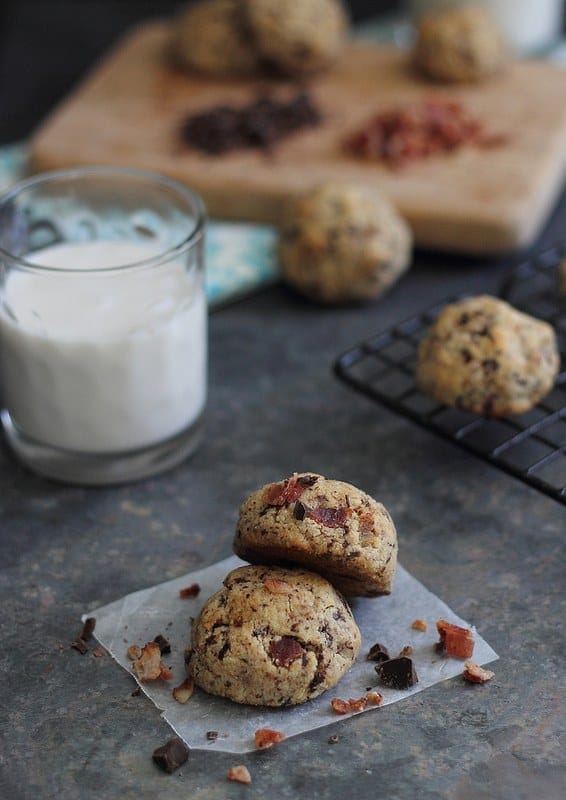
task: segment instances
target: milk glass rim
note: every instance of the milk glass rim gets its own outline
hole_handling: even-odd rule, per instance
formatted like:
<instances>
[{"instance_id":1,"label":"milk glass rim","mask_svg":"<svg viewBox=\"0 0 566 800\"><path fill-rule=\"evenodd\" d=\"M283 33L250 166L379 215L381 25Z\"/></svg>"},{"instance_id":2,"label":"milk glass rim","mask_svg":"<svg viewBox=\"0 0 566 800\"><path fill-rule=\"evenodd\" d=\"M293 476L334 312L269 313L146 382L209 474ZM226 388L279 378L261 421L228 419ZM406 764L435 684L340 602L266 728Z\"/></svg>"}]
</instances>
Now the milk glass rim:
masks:
<instances>
[{"instance_id":1,"label":"milk glass rim","mask_svg":"<svg viewBox=\"0 0 566 800\"><path fill-rule=\"evenodd\" d=\"M117 177L142 179L151 184L159 185L181 196L190 206L195 216L194 223L187 236L177 244L147 258L107 268L94 267L80 270L64 267L45 266L27 261L5 249L0 240L0 254L18 267L30 272L45 273L93 275L98 274L112 274L156 267L173 259L191 248L203 238L207 219L207 213L201 197L193 190L176 180L152 171L134 168L107 166L92 166L46 171L19 181L8 190L0 194L0 214L7 204L18 195L31 188L45 184L81 178Z\"/></svg>"}]
</instances>

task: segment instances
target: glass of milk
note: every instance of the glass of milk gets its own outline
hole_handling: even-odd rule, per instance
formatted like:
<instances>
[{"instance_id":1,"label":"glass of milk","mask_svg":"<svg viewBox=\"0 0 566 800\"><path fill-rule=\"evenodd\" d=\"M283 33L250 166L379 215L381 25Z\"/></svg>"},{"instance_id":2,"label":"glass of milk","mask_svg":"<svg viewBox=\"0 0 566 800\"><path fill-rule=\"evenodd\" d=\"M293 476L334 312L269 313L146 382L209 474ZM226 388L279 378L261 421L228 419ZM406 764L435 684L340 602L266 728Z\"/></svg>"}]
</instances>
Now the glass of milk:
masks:
<instances>
[{"instance_id":1,"label":"glass of milk","mask_svg":"<svg viewBox=\"0 0 566 800\"><path fill-rule=\"evenodd\" d=\"M202 202L194 192L171 179L137 170L100 167L51 172L23 181L0 199L0 378L1 422L8 444L24 463L41 474L63 481L87 485L119 483L145 478L177 464L194 450L201 439L207 380L207 319L203 251L206 217Z\"/></svg>"}]
</instances>

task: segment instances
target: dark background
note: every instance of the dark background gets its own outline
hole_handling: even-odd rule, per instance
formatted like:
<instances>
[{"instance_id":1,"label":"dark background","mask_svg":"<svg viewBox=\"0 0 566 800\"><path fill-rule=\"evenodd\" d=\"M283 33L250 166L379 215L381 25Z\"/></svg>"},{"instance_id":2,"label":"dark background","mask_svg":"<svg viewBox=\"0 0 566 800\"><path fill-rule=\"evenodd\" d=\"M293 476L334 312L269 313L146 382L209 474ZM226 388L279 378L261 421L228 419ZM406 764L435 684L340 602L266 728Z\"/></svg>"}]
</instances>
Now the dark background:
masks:
<instances>
[{"instance_id":1,"label":"dark background","mask_svg":"<svg viewBox=\"0 0 566 800\"><path fill-rule=\"evenodd\" d=\"M0 0L0 144L6 144L26 137L53 106L113 43L140 20L171 15L189 3L185 0L56 0ZM402 0L350 0L348 4L352 19L356 21L397 8Z\"/></svg>"}]
</instances>

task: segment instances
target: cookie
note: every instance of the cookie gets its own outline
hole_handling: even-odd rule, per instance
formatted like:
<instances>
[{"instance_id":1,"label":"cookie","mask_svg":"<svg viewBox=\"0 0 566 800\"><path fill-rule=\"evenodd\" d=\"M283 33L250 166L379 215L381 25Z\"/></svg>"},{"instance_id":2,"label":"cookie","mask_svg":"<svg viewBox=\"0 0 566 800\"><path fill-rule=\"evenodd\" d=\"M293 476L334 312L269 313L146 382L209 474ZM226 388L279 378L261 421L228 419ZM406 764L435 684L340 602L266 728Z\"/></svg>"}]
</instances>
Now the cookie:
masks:
<instances>
[{"instance_id":1,"label":"cookie","mask_svg":"<svg viewBox=\"0 0 566 800\"><path fill-rule=\"evenodd\" d=\"M345 40L348 24L347 16L343 4L338 0L245 0L244 7L250 29L255 39L256 46L265 58L285 73L295 76L308 74L319 71L331 65L337 58Z\"/></svg>"},{"instance_id":2,"label":"cookie","mask_svg":"<svg viewBox=\"0 0 566 800\"><path fill-rule=\"evenodd\" d=\"M488 12L482 8L473 6L467 6L460 8L451 8L433 13L422 18L418 26L414 55L415 64L425 75L436 80L446 82L472 82L484 80L501 70L508 60L508 53L502 36L496 24Z\"/></svg>"},{"instance_id":3,"label":"cookie","mask_svg":"<svg viewBox=\"0 0 566 800\"><path fill-rule=\"evenodd\" d=\"M372 597L390 593L397 563L397 537L393 521L384 506L352 485L341 481L327 479L314 473L293 474L285 480L267 485L252 494L241 506L234 542L234 551L242 558L253 563L296 564L315 571L327 579L344 594Z\"/></svg>"},{"instance_id":4,"label":"cookie","mask_svg":"<svg viewBox=\"0 0 566 800\"><path fill-rule=\"evenodd\" d=\"M172 48L175 58L180 65L212 76L227 77L245 77L259 72L260 60L243 20L241 12L241 3L236 0L203 0L188 7L180 16L175 25Z\"/></svg>"},{"instance_id":5,"label":"cookie","mask_svg":"<svg viewBox=\"0 0 566 800\"><path fill-rule=\"evenodd\" d=\"M419 389L442 403L491 417L501 417L522 413L530 409L552 389L560 362L554 330L550 325L518 311L502 300L485 295L465 299L446 306L436 320L419 346L416 377Z\"/></svg>"},{"instance_id":6,"label":"cookie","mask_svg":"<svg viewBox=\"0 0 566 800\"><path fill-rule=\"evenodd\" d=\"M353 664L361 645L361 635L346 601L328 582L317 574L300 569L284 569L259 566L245 566L231 571L225 579L223 588L207 601L192 627L192 648L188 656L187 671L197 685L208 693L228 698L238 703L278 707L303 703L317 696L337 683Z\"/></svg>"},{"instance_id":7,"label":"cookie","mask_svg":"<svg viewBox=\"0 0 566 800\"><path fill-rule=\"evenodd\" d=\"M412 235L409 227L387 200L375 189L354 185L328 183L307 192L290 203L282 225L279 243L279 261L283 279L297 291L313 300L327 304L366 301L374 299L384 293L409 267L412 249Z\"/></svg>"}]
</instances>

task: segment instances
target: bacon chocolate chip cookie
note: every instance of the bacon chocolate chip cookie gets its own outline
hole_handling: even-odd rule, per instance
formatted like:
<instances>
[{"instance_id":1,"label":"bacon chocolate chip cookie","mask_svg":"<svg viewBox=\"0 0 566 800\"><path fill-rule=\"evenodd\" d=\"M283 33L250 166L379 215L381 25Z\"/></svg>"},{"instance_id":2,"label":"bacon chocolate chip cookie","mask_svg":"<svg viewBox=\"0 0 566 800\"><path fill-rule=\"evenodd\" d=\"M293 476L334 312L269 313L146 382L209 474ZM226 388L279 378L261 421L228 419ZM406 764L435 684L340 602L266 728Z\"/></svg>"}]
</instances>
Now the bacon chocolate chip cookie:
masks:
<instances>
[{"instance_id":1,"label":"bacon chocolate chip cookie","mask_svg":"<svg viewBox=\"0 0 566 800\"><path fill-rule=\"evenodd\" d=\"M526 412L552 389L560 362L554 330L549 324L516 310L506 302L490 296L485 295L465 299L448 305L442 311L419 346L417 370L417 383L420 390L442 403L490 417L503 417Z\"/></svg>"},{"instance_id":2,"label":"bacon chocolate chip cookie","mask_svg":"<svg viewBox=\"0 0 566 800\"><path fill-rule=\"evenodd\" d=\"M235 553L251 563L297 565L316 571L346 595L377 596L390 593L397 562L397 537L393 521L384 506L352 485L311 473L295 474L283 481L267 485L252 494L241 506L234 544Z\"/></svg>"},{"instance_id":3,"label":"bacon chocolate chip cookie","mask_svg":"<svg viewBox=\"0 0 566 800\"><path fill-rule=\"evenodd\" d=\"M348 605L340 593L321 576L305 570L258 566L245 566L232 571L225 579L223 588L210 598L193 624L192 635L192 648L187 658L187 670L196 685L208 693L225 697L239 703L278 707L303 703L317 696L337 683L353 664L361 644L361 635Z\"/></svg>"}]
</instances>

